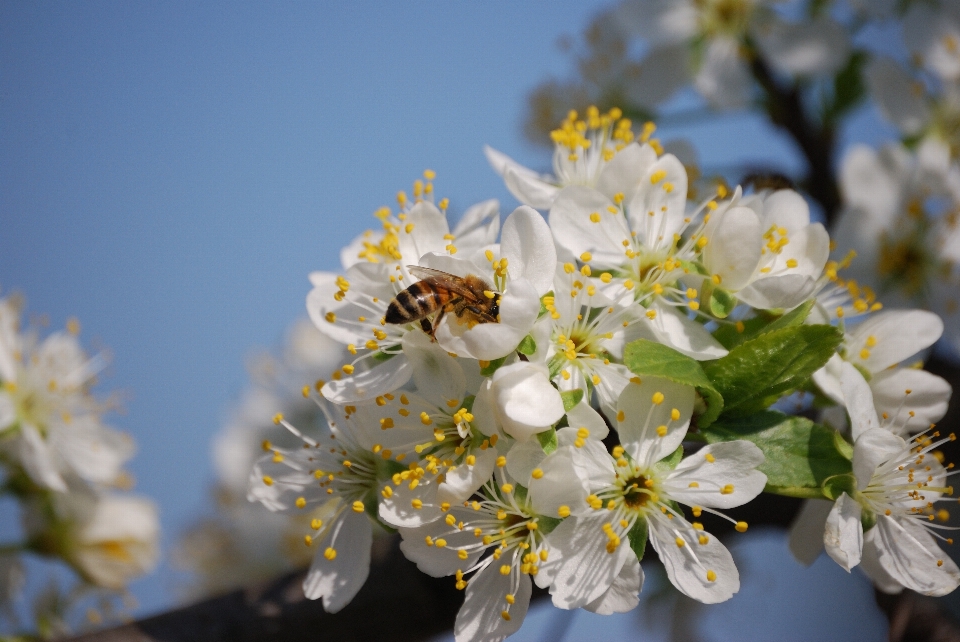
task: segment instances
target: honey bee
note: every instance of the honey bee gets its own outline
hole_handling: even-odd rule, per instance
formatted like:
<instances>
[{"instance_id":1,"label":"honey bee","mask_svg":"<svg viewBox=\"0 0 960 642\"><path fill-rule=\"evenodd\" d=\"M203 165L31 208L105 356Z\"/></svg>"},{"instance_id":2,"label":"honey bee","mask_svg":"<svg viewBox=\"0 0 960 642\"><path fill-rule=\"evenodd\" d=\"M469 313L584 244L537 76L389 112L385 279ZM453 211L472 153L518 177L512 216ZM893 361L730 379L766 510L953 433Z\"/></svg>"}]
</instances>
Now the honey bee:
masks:
<instances>
[{"instance_id":1,"label":"honey bee","mask_svg":"<svg viewBox=\"0 0 960 642\"><path fill-rule=\"evenodd\" d=\"M385 317L386 323L397 324L419 322L425 333L432 337L446 313L454 313L459 323L466 323L471 326L477 323L492 323L498 321L500 295L496 294L492 298L487 295L493 289L483 279L475 275L460 277L442 271L416 266L406 266L412 275L421 279L402 291L390 302Z\"/></svg>"}]
</instances>

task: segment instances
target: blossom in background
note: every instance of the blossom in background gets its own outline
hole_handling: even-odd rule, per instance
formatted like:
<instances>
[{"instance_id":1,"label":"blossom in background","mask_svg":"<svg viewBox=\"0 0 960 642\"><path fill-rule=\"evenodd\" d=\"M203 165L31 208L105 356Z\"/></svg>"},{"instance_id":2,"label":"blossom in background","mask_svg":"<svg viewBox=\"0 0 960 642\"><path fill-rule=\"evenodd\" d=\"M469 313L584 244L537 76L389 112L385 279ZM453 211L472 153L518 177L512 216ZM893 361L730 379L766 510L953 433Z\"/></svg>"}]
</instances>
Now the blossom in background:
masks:
<instances>
[{"instance_id":1,"label":"blossom in background","mask_svg":"<svg viewBox=\"0 0 960 642\"><path fill-rule=\"evenodd\" d=\"M631 88L631 96L640 104L650 108L669 98L690 81L714 108L735 109L746 107L753 97L753 83L750 67L754 54L746 43L754 41L768 63L781 73L802 77L837 72L846 62L850 53L849 37L843 27L824 12L809 20L794 22L784 20L772 9L777 2L765 0L629 0L620 4L619 15L626 29L646 41L650 47Z\"/></svg>"},{"instance_id":2,"label":"blossom in background","mask_svg":"<svg viewBox=\"0 0 960 642\"><path fill-rule=\"evenodd\" d=\"M935 506L940 501L953 501L946 479L949 474L932 452L955 436L942 437L929 429L907 441L882 426L875 409L869 386L853 365L844 362L843 393L850 417L853 446L853 483L843 488L833 505L817 500L806 506L795 525L791 545L798 558L809 563L819 551L814 533L823 530L822 544L833 559L847 571L859 564L881 591L896 592L908 588L925 595L945 595L960 586L960 568L937 546L936 539L952 541L938 534L939 526L933 521L938 512Z\"/></svg>"},{"instance_id":3,"label":"blossom in background","mask_svg":"<svg viewBox=\"0 0 960 642\"><path fill-rule=\"evenodd\" d=\"M52 513L48 511L44 501L36 501L26 506L25 529L32 549L44 554L61 556L86 580L96 586L116 590L124 588L129 581L153 570L159 561L160 549L160 527L156 506L151 500L137 496L114 494L95 494L84 488L78 487L54 496Z\"/></svg>"},{"instance_id":4,"label":"blossom in background","mask_svg":"<svg viewBox=\"0 0 960 642\"><path fill-rule=\"evenodd\" d=\"M94 378L103 366L103 357L87 357L78 340L79 324L72 320L66 332L54 332L42 340L35 330L21 330L19 303L9 297L0 301L0 428L0 448L19 465L32 482L40 486L62 492L67 490L66 476L74 475L91 483L108 484L118 481L123 465L133 454L133 444L129 437L106 426L100 417L108 406L93 397L90 391Z\"/></svg>"},{"instance_id":5,"label":"blossom in background","mask_svg":"<svg viewBox=\"0 0 960 642\"><path fill-rule=\"evenodd\" d=\"M946 190L939 176L925 168L916 156L900 145L890 144L877 151L861 145L852 147L843 160L840 175L845 207L837 223L834 239L838 256L846 256L852 249L857 255L848 268L849 276L863 286L869 286L892 307L909 307L919 305L936 313L945 319L946 339L954 350L960 350L960 272L957 268L960 251L959 194Z\"/></svg>"},{"instance_id":6,"label":"blossom in background","mask_svg":"<svg viewBox=\"0 0 960 642\"><path fill-rule=\"evenodd\" d=\"M278 431L273 419L278 412L309 435L317 439L328 433L328 422L310 394L317 380L323 379L341 363L346 352L343 346L319 331L309 319L301 319L291 326L279 354L264 352L255 355L247 362L251 383L211 443L216 483L210 494L215 511L192 526L182 535L173 552L174 564L192 573L190 579L180 588L185 597L198 598L218 593L260 579L268 579L283 571L309 565L314 551L303 545L303 535L320 512L270 513L246 500L250 469L263 452L263 440L270 440L287 449L302 445L301 439L286 431Z\"/></svg>"}]
</instances>

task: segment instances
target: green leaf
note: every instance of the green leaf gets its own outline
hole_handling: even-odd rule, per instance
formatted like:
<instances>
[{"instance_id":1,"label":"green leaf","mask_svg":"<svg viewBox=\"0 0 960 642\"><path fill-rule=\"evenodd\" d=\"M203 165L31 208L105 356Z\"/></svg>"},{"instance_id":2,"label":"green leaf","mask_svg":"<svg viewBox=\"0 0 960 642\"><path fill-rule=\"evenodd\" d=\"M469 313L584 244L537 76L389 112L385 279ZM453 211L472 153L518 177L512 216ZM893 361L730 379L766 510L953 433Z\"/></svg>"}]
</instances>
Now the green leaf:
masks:
<instances>
[{"instance_id":1,"label":"green leaf","mask_svg":"<svg viewBox=\"0 0 960 642\"><path fill-rule=\"evenodd\" d=\"M758 412L773 403L783 394L806 384L813 372L823 367L841 342L843 335L838 329L827 325L801 325L765 333L732 349L724 358L702 363L703 370L723 399L725 416L744 416Z\"/></svg>"},{"instance_id":2,"label":"green leaf","mask_svg":"<svg viewBox=\"0 0 960 642\"><path fill-rule=\"evenodd\" d=\"M631 548L634 552L638 560L642 561L645 552L645 548L648 537L648 525L647 521L644 517L640 517L635 522L627 534Z\"/></svg>"},{"instance_id":3,"label":"green leaf","mask_svg":"<svg viewBox=\"0 0 960 642\"><path fill-rule=\"evenodd\" d=\"M793 497L823 498L821 487L825 480L836 475L843 475L852 473L851 463L835 447L833 430L802 417L790 416L774 411L764 411L748 418L738 419L723 417L702 432L708 443L714 443L738 440L747 440L757 445L765 454L765 461L758 469L768 477L765 491Z\"/></svg>"},{"instance_id":4,"label":"green leaf","mask_svg":"<svg viewBox=\"0 0 960 642\"><path fill-rule=\"evenodd\" d=\"M713 316L722 319L726 318L733 310L737 304L737 299L730 293L720 288L716 288L711 293L708 304L709 310Z\"/></svg>"},{"instance_id":5,"label":"green leaf","mask_svg":"<svg viewBox=\"0 0 960 642\"><path fill-rule=\"evenodd\" d=\"M695 387L705 402L706 408L699 417L697 425L701 427L708 425L718 417L724 406L724 400L715 388L704 372L699 362L664 345L644 339L639 339L628 344L625 349L624 364L637 376L653 376L663 378L678 383Z\"/></svg>"},{"instance_id":6,"label":"green leaf","mask_svg":"<svg viewBox=\"0 0 960 642\"><path fill-rule=\"evenodd\" d=\"M487 366L481 368L480 372L482 376L489 377L493 375L499 367L501 367L506 360L506 356L489 362Z\"/></svg>"},{"instance_id":7,"label":"green leaf","mask_svg":"<svg viewBox=\"0 0 960 642\"><path fill-rule=\"evenodd\" d=\"M546 454L550 454L556 450L558 446L557 434L555 428L550 428L549 430L537 433L538 440L543 450Z\"/></svg>"},{"instance_id":8,"label":"green leaf","mask_svg":"<svg viewBox=\"0 0 960 642\"><path fill-rule=\"evenodd\" d=\"M742 321L743 331L738 330L736 324L724 324L713 334L721 344L729 350L761 335L772 331L801 325L807 317L815 302L811 299L783 315L779 316L772 315L763 310L758 316Z\"/></svg>"},{"instance_id":9,"label":"green leaf","mask_svg":"<svg viewBox=\"0 0 960 642\"><path fill-rule=\"evenodd\" d=\"M525 355L529 356L535 353L537 348L535 341L531 335L526 335L521 341L517 348L517 351Z\"/></svg>"},{"instance_id":10,"label":"green leaf","mask_svg":"<svg viewBox=\"0 0 960 642\"><path fill-rule=\"evenodd\" d=\"M564 391L560 393L561 399L562 397L565 412L568 412L578 405L583 398L584 394L582 389L575 389L573 390Z\"/></svg>"},{"instance_id":11,"label":"green leaf","mask_svg":"<svg viewBox=\"0 0 960 642\"><path fill-rule=\"evenodd\" d=\"M668 472L675 469L682 459L683 455L683 447L681 444L675 451L668 456L662 459L655 464L655 468L664 472Z\"/></svg>"}]
</instances>

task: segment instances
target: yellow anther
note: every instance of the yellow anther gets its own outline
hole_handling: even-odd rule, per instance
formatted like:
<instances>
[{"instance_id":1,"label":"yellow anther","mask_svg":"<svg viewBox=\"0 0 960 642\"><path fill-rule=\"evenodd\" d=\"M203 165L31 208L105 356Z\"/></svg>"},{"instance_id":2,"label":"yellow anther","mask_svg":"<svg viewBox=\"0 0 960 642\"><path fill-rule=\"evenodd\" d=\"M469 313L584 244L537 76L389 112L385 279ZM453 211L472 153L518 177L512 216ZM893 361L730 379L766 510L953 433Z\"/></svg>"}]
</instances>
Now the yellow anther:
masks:
<instances>
[{"instance_id":1,"label":"yellow anther","mask_svg":"<svg viewBox=\"0 0 960 642\"><path fill-rule=\"evenodd\" d=\"M710 453L706 453L705 456L706 461L712 463L716 462L715 461L715 457Z\"/></svg>"},{"instance_id":2,"label":"yellow anther","mask_svg":"<svg viewBox=\"0 0 960 642\"><path fill-rule=\"evenodd\" d=\"M274 480L269 476L265 475L262 479L264 484L268 486L272 486L274 482Z\"/></svg>"},{"instance_id":3,"label":"yellow anther","mask_svg":"<svg viewBox=\"0 0 960 642\"><path fill-rule=\"evenodd\" d=\"M580 255L580 260L585 263L591 261L592 259L592 254L589 252L585 252Z\"/></svg>"},{"instance_id":4,"label":"yellow anther","mask_svg":"<svg viewBox=\"0 0 960 642\"><path fill-rule=\"evenodd\" d=\"M666 425L662 425L658 427L657 427L656 431L659 437L663 437L667 435L668 429Z\"/></svg>"},{"instance_id":5,"label":"yellow anther","mask_svg":"<svg viewBox=\"0 0 960 642\"><path fill-rule=\"evenodd\" d=\"M275 425L279 425L283 420L284 418L282 413L276 413L273 418L273 422Z\"/></svg>"},{"instance_id":6,"label":"yellow anther","mask_svg":"<svg viewBox=\"0 0 960 642\"><path fill-rule=\"evenodd\" d=\"M665 398L662 392L656 391L652 396L652 404L658 405L663 402Z\"/></svg>"},{"instance_id":7,"label":"yellow anther","mask_svg":"<svg viewBox=\"0 0 960 642\"><path fill-rule=\"evenodd\" d=\"M541 468L536 468L531 472L531 476L535 479L541 479L544 474Z\"/></svg>"},{"instance_id":8,"label":"yellow anther","mask_svg":"<svg viewBox=\"0 0 960 642\"><path fill-rule=\"evenodd\" d=\"M734 486L731 484L727 484L722 487L721 486L720 493L723 494L732 494L734 491Z\"/></svg>"},{"instance_id":9,"label":"yellow anther","mask_svg":"<svg viewBox=\"0 0 960 642\"><path fill-rule=\"evenodd\" d=\"M306 505L306 499L303 497L298 497L295 502L296 507L300 509L303 509Z\"/></svg>"},{"instance_id":10,"label":"yellow anther","mask_svg":"<svg viewBox=\"0 0 960 642\"><path fill-rule=\"evenodd\" d=\"M324 557L329 561L333 561L336 557L337 553L335 549L329 546L324 552Z\"/></svg>"},{"instance_id":11,"label":"yellow anther","mask_svg":"<svg viewBox=\"0 0 960 642\"><path fill-rule=\"evenodd\" d=\"M683 547L685 545L685 541L682 537L677 537L675 540L676 545L679 547Z\"/></svg>"},{"instance_id":12,"label":"yellow anther","mask_svg":"<svg viewBox=\"0 0 960 642\"><path fill-rule=\"evenodd\" d=\"M716 581L717 576L715 572L712 570L708 570L706 574L706 577L707 581L712 582Z\"/></svg>"}]
</instances>

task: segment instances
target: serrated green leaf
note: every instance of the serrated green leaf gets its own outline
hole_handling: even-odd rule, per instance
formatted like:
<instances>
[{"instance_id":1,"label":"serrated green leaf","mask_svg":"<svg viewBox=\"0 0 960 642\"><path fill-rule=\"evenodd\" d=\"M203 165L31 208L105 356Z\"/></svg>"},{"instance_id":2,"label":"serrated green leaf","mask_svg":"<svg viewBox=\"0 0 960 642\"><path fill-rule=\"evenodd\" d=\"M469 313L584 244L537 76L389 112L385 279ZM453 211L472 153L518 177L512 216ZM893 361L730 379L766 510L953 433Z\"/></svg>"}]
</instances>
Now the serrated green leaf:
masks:
<instances>
[{"instance_id":1,"label":"serrated green leaf","mask_svg":"<svg viewBox=\"0 0 960 642\"><path fill-rule=\"evenodd\" d=\"M645 552L645 548L648 537L648 524L646 518L640 517L635 522L627 534L631 548L634 552L638 560L642 561Z\"/></svg>"},{"instance_id":2,"label":"serrated green leaf","mask_svg":"<svg viewBox=\"0 0 960 642\"><path fill-rule=\"evenodd\" d=\"M667 472L675 469L682 459L684 450L681 444L675 451L668 456L662 459L655 464L655 468L662 471Z\"/></svg>"},{"instance_id":3,"label":"serrated green leaf","mask_svg":"<svg viewBox=\"0 0 960 642\"><path fill-rule=\"evenodd\" d=\"M506 356L498 359L488 362L488 365L484 367L480 370L481 375L485 377L489 377L493 375L503 364L506 360Z\"/></svg>"},{"instance_id":4,"label":"serrated green leaf","mask_svg":"<svg viewBox=\"0 0 960 642\"><path fill-rule=\"evenodd\" d=\"M531 335L526 335L521 341L517 348L517 351L528 356L533 355L536 351L537 347L535 341Z\"/></svg>"},{"instance_id":5,"label":"serrated green leaf","mask_svg":"<svg viewBox=\"0 0 960 642\"><path fill-rule=\"evenodd\" d=\"M558 445L558 441L556 431L554 428L550 428L549 430L537 433L537 438L544 452L549 455L557 449Z\"/></svg>"},{"instance_id":6,"label":"serrated green leaf","mask_svg":"<svg viewBox=\"0 0 960 642\"><path fill-rule=\"evenodd\" d=\"M802 417L790 416L774 411L764 411L750 417L739 419L723 417L702 432L708 443L714 443L738 440L747 440L758 446L765 454L765 461L758 469L768 477L765 491L794 497L823 498L821 487L824 481L833 476L852 473L851 462L838 452L834 443L833 430Z\"/></svg>"},{"instance_id":7,"label":"serrated green leaf","mask_svg":"<svg viewBox=\"0 0 960 642\"><path fill-rule=\"evenodd\" d=\"M780 395L805 385L813 373L822 367L834 353L843 336L839 329L826 325L801 325L765 333L734 348L724 358L702 363L704 372L723 399L725 416L746 416L762 410L778 399Z\"/></svg>"},{"instance_id":8,"label":"serrated green leaf","mask_svg":"<svg viewBox=\"0 0 960 642\"><path fill-rule=\"evenodd\" d=\"M724 319L733 311L737 304L737 299L730 293L720 288L716 288L710 294L708 305L710 313L717 318Z\"/></svg>"},{"instance_id":9,"label":"serrated green leaf","mask_svg":"<svg viewBox=\"0 0 960 642\"><path fill-rule=\"evenodd\" d=\"M761 311L757 316L742 321L743 332L739 331L736 324L725 324L714 332L714 336L723 346L729 350L761 335L772 331L801 325L807 317L815 302L812 298L791 311L779 316L773 315L766 311Z\"/></svg>"},{"instance_id":10,"label":"serrated green leaf","mask_svg":"<svg viewBox=\"0 0 960 642\"><path fill-rule=\"evenodd\" d=\"M560 393L563 403L565 412L568 412L578 405L583 398L584 394L582 389L576 389L572 390L564 391Z\"/></svg>"},{"instance_id":11,"label":"serrated green leaf","mask_svg":"<svg viewBox=\"0 0 960 642\"><path fill-rule=\"evenodd\" d=\"M704 372L699 362L664 345L644 339L639 339L628 344L624 353L624 364L637 376L653 376L663 378L678 383L695 387L705 402L706 408L697 420L697 426L706 426L713 422L720 414L724 406L724 400Z\"/></svg>"}]
</instances>

